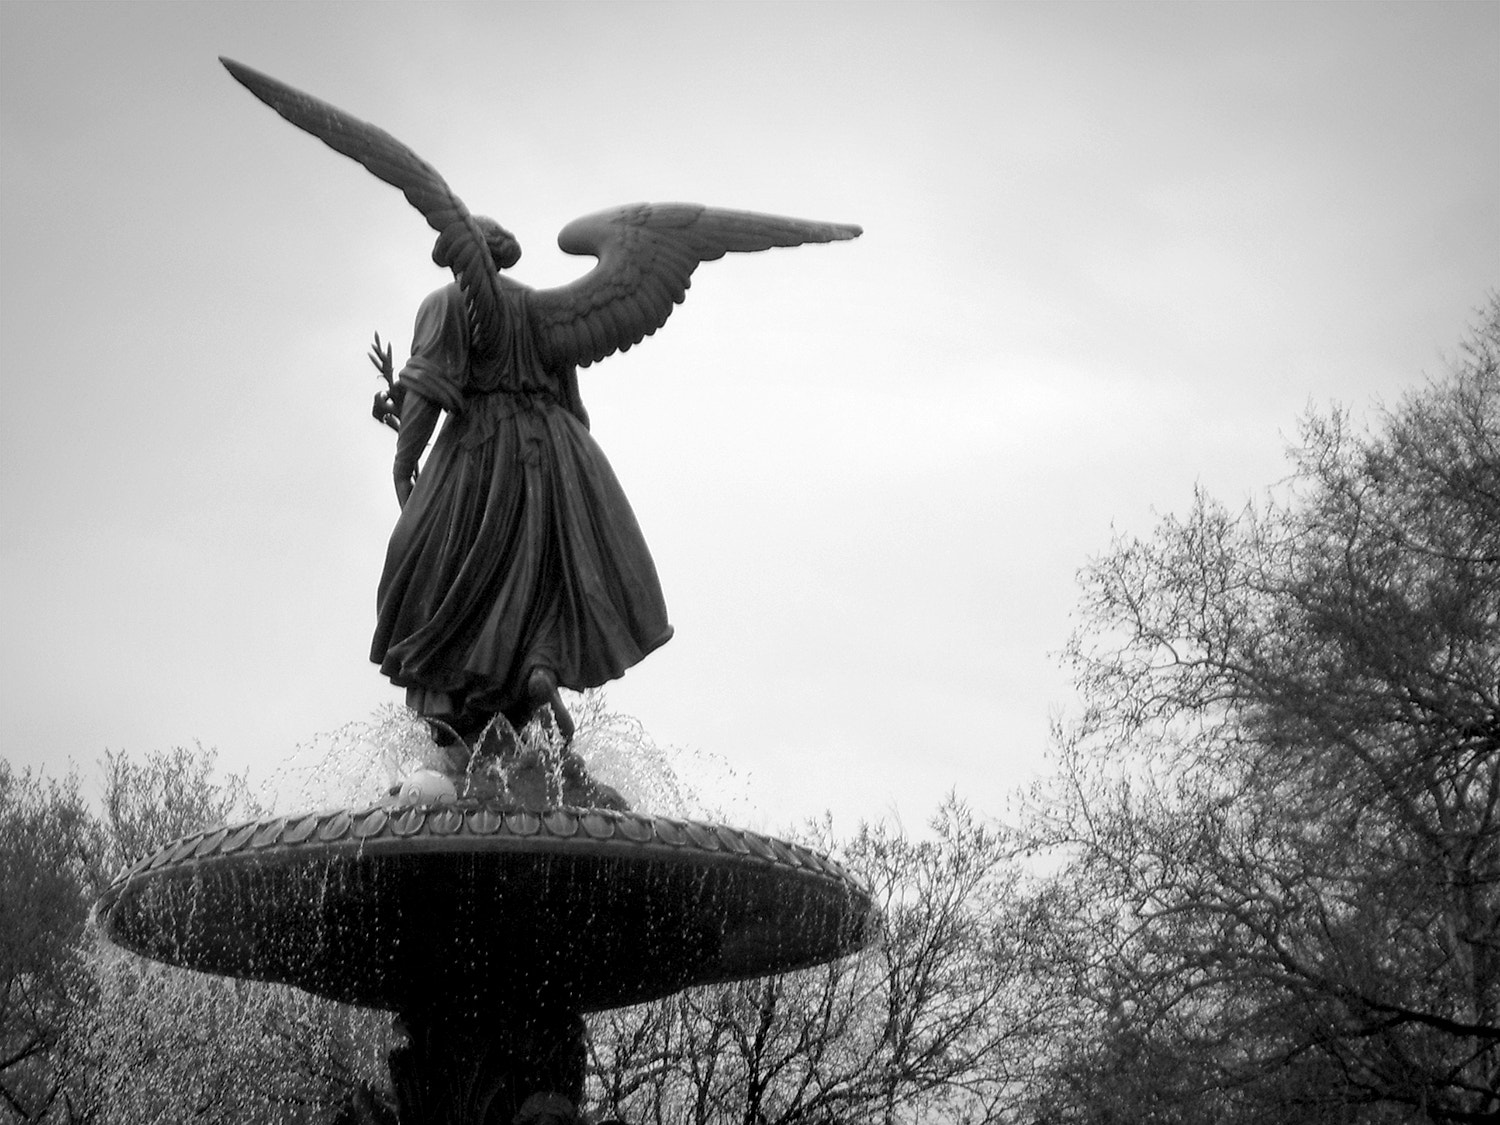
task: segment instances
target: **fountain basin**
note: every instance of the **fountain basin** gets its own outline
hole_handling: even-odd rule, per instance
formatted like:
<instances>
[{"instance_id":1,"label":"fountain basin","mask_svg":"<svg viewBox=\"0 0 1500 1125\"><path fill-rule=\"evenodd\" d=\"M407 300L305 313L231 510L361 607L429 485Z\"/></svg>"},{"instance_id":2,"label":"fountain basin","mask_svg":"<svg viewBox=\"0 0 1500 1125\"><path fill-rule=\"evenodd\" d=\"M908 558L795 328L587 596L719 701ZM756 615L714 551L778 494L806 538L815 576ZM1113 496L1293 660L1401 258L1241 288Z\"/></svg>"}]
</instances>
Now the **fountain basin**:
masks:
<instances>
[{"instance_id":1,"label":"fountain basin","mask_svg":"<svg viewBox=\"0 0 1500 1125\"><path fill-rule=\"evenodd\" d=\"M158 849L117 879L95 906L95 918L110 941L147 957L201 971L287 983L339 1001L406 1012L443 1011L458 1017L500 1007L551 1006L586 1011L639 1003L691 986L762 976L826 962L859 949L873 932L875 915L868 894L839 864L798 845L732 828L630 812L562 807L538 812L472 799L432 806L371 806L248 822L182 838Z\"/></svg>"}]
</instances>

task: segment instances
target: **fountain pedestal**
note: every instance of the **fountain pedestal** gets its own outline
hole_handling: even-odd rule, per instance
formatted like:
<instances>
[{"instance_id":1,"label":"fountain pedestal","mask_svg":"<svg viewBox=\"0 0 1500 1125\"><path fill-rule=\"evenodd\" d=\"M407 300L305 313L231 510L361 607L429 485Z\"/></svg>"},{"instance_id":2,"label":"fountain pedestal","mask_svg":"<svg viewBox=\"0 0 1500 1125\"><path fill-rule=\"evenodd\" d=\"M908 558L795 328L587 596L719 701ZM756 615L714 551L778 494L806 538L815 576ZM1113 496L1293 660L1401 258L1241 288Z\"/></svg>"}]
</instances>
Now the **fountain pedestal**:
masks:
<instances>
[{"instance_id":1,"label":"fountain pedestal","mask_svg":"<svg viewBox=\"0 0 1500 1125\"><path fill-rule=\"evenodd\" d=\"M559 1094L575 1106L582 1101L586 1061L585 1028L581 1015L564 1007L541 1003L525 1008L498 1006L478 1016L434 1009L419 1014L403 1013L397 1021L408 1041L391 1053L390 1070L402 1122L421 1122L433 1125L510 1125L526 1099L538 1093Z\"/></svg>"},{"instance_id":2,"label":"fountain pedestal","mask_svg":"<svg viewBox=\"0 0 1500 1125\"><path fill-rule=\"evenodd\" d=\"M390 1063L404 1122L434 1125L509 1125L520 1103L533 1093L555 1092L578 1104L584 1077L582 1013L651 1000L693 986L784 972L846 955L865 943L874 917L867 893L837 864L803 847L742 830L632 812L564 807L533 810L469 798L431 806L385 804L243 823L173 841L134 865L101 896L94 915L109 940L151 958L197 970L292 984L331 999L396 1011L409 1039Z\"/></svg>"}]
</instances>

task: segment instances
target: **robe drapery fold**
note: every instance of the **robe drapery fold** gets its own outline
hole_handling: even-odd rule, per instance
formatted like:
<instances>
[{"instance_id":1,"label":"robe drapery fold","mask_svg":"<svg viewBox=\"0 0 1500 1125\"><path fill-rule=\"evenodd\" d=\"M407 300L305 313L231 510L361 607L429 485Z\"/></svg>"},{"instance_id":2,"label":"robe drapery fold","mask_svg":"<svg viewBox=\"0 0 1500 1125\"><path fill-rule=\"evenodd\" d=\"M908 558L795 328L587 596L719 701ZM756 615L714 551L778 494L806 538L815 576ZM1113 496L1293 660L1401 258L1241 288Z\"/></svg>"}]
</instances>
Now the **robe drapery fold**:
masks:
<instances>
[{"instance_id":1,"label":"robe drapery fold","mask_svg":"<svg viewBox=\"0 0 1500 1125\"><path fill-rule=\"evenodd\" d=\"M411 359L399 375L407 391L442 406L448 415L391 536L377 599L377 626L370 657L395 684L408 689L408 702L428 717L499 712L525 703L528 676L536 668L550 669L563 687L581 691L616 678L672 636L657 574L633 512L604 454L567 402L572 372L550 372L539 359L526 318L525 290L506 289L508 328L497 355L485 364L472 363L464 302L456 284L428 296L417 316Z\"/></svg>"}]
</instances>

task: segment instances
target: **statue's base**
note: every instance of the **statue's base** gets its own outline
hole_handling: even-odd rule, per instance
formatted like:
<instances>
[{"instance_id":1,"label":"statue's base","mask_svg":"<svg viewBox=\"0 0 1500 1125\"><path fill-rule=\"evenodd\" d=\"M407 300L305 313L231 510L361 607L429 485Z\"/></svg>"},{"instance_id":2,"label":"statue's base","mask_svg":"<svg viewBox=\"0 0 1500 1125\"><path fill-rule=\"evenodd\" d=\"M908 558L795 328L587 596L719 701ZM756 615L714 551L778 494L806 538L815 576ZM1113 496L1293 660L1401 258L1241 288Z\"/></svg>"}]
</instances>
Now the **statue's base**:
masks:
<instances>
[{"instance_id":1,"label":"statue's base","mask_svg":"<svg viewBox=\"0 0 1500 1125\"><path fill-rule=\"evenodd\" d=\"M488 1104L513 1106L551 1081L550 1090L574 1098L582 1080L571 1031L582 1013L655 999L689 986L767 975L828 961L862 947L874 922L869 896L839 865L805 848L736 829L637 813L568 807L534 810L470 797L431 806L390 804L255 821L187 837L163 847L119 878L98 901L94 916L110 941L154 959L203 971L292 984L332 999L399 1012L410 1042L392 1062L393 1078L409 1104L419 1091L494 1084ZM510 1117L477 1115L472 1106L439 1113L403 1111L402 1121L510 1124ZM447 1058L470 1077L434 1077ZM467 1105L457 1094L442 1104Z\"/></svg>"},{"instance_id":2,"label":"statue's base","mask_svg":"<svg viewBox=\"0 0 1500 1125\"><path fill-rule=\"evenodd\" d=\"M419 769L390 791L397 805L419 805L473 801L509 810L526 810L541 813L560 807L629 811L629 805L617 790L592 778L581 757L571 751L527 746L517 749L512 746L504 754L451 752L443 769Z\"/></svg>"}]
</instances>

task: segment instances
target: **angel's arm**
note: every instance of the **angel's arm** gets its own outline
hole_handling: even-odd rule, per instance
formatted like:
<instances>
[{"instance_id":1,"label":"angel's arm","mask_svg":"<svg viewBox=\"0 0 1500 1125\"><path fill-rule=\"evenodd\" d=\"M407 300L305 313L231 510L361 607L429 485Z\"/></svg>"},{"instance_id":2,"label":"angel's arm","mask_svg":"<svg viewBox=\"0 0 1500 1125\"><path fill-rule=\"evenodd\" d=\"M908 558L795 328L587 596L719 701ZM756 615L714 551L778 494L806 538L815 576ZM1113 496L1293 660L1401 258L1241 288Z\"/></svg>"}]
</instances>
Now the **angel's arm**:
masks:
<instances>
[{"instance_id":1,"label":"angel's arm","mask_svg":"<svg viewBox=\"0 0 1500 1125\"><path fill-rule=\"evenodd\" d=\"M420 393L408 388L400 407L397 443L393 467L395 489L400 505L404 507L414 487L418 471L418 463L438 420L441 408L438 404Z\"/></svg>"},{"instance_id":2,"label":"angel's arm","mask_svg":"<svg viewBox=\"0 0 1500 1125\"><path fill-rule=\"evenodd\" d=\"M415 320L411 355L393 384L392 394L398 413L397 442L393 471L397 495L403 507L414 486L420 460L443 409L459 410L463 407L462 381L468 362L467 332L462 303L451 287L429 295L420 306Z\"/></svg>"}]
</instances>

